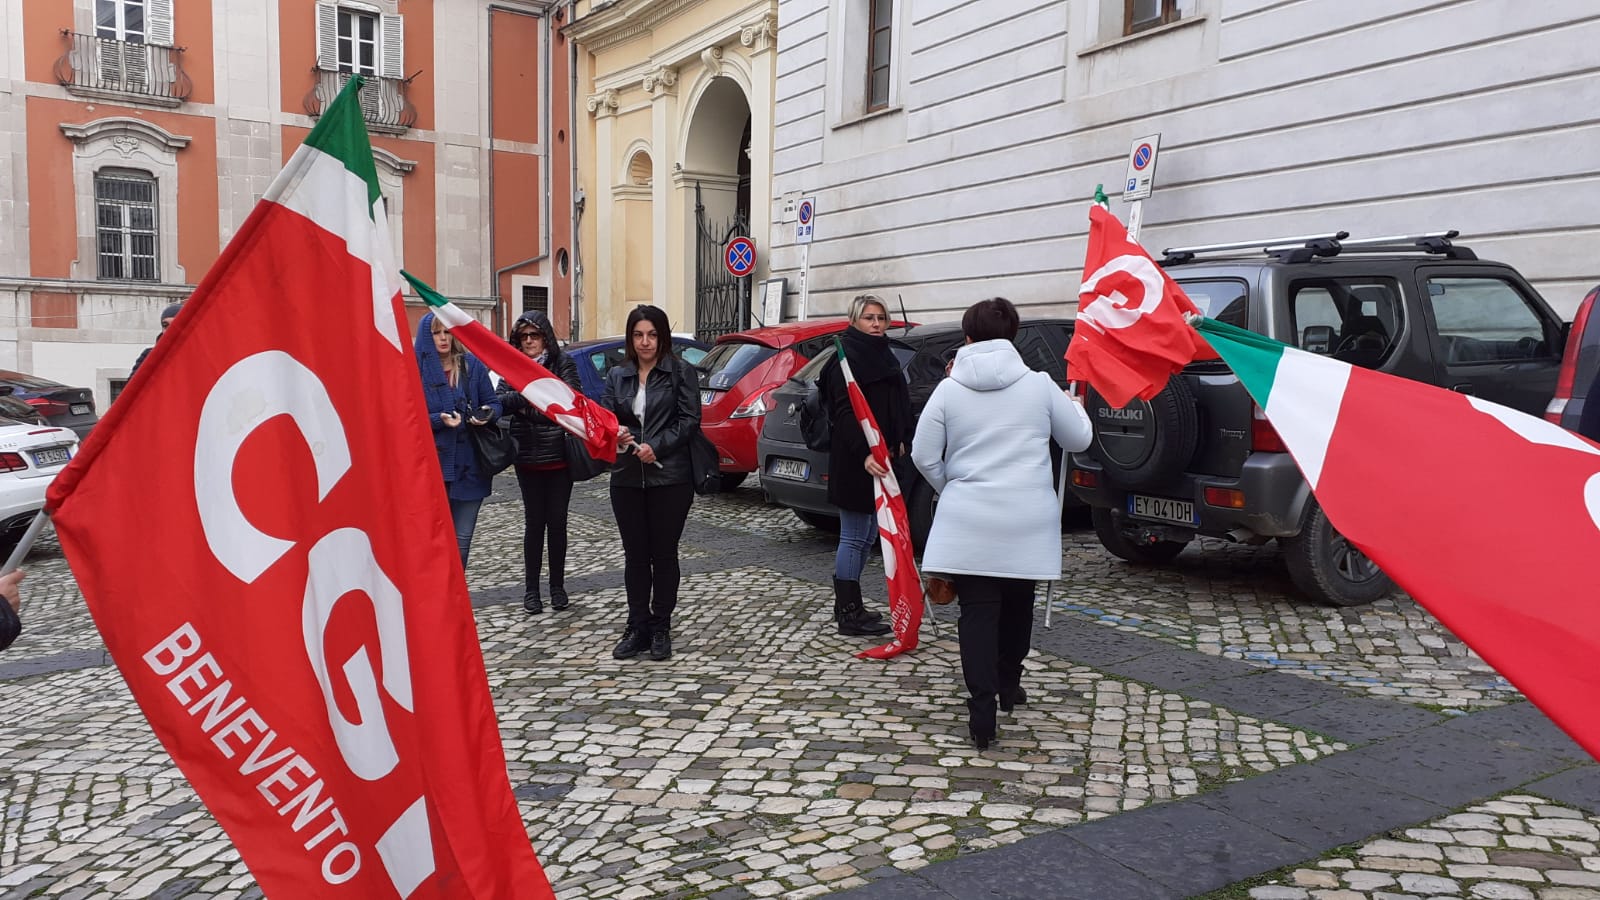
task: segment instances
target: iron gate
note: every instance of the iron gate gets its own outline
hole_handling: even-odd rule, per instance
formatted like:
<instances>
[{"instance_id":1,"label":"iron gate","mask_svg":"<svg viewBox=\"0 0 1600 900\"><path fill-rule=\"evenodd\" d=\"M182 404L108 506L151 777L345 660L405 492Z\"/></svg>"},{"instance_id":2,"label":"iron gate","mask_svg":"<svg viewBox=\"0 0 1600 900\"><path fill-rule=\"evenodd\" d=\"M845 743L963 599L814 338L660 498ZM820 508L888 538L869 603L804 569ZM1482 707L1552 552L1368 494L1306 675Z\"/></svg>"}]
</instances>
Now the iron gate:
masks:
<instances>
[{"instance_id":1,"label":"iron gate","mask_svg":"<svg viewBox=\"0 0 1600 900\"><path fill-rule=\"evenodd\" d=\"M727 243L737 236L749 236L748 217L743 211L736 211L734 217L720 222L709 222L701 198L700 186L697 182L695 211L697 229L696 250L695 334L699 340L710 341L721 335L746 329L750 320L750 276L738 277L728 271L724 259Z\"/></svg>"}]
</instances>

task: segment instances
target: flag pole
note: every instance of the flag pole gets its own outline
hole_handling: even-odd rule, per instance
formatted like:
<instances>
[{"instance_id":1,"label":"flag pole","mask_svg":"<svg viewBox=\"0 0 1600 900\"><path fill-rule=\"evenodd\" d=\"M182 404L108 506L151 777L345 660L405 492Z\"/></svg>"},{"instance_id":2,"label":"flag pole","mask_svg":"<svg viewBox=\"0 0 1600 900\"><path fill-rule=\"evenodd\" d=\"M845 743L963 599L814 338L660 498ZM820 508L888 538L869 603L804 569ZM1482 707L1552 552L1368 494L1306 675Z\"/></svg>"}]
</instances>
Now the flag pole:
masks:
<instances>
[{"instance_id":1,"label":"flag pole","mask_svg":"<svg viewBox=\"0 0 1600 900\"><path fill-rule=\"evenodd\" d=\"M8 558L0 569L0 574L5 574L17 569L30 550L35 540L48 516L45 510L41 508L33 519Z\"/></svg>"}]
</instances>

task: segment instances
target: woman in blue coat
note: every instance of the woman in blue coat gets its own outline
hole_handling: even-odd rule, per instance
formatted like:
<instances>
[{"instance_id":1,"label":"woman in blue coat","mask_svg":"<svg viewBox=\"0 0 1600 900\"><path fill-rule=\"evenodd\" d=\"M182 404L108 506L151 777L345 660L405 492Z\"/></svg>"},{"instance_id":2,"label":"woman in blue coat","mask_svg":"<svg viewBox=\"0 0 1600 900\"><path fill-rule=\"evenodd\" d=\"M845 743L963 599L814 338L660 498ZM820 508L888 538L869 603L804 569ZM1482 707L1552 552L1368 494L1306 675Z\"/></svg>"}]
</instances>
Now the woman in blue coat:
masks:
<instances>
[{"instance_id":1,"label":"woman in blue coat","mask_svg":"<svg viewBox=\"0 0 1600 900\"><path fill-rule=\"evenodd\" d=\"M463 570L467 563L471 540L481 503L491 492L491 478L483 473L468 428L489 425L502 414L485 366L465 351L431 311L420 320L414 344L429 419L447 492Z\"/></svg>"}]
</instances>

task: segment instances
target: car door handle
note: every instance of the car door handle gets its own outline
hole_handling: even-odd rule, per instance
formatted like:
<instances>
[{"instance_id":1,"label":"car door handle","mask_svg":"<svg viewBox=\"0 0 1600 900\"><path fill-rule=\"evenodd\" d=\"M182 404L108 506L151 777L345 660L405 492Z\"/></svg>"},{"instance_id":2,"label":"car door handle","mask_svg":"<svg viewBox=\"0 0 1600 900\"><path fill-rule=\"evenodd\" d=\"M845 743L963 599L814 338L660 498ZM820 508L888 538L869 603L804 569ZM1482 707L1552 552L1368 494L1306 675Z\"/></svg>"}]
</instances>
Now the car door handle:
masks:
<instances>
[{"instance_id":1,"label":"car door handle","mask_svg":"<svg viewBox=\"0 0 1600 900\"><path fill-rule=\"evenodd\" d=\"M1452 391L1468 395L1475 394L1475 386L1470 383L1464 383L1460 384L1454 385L1451 388Z\"/></svg>"}]
</instances>

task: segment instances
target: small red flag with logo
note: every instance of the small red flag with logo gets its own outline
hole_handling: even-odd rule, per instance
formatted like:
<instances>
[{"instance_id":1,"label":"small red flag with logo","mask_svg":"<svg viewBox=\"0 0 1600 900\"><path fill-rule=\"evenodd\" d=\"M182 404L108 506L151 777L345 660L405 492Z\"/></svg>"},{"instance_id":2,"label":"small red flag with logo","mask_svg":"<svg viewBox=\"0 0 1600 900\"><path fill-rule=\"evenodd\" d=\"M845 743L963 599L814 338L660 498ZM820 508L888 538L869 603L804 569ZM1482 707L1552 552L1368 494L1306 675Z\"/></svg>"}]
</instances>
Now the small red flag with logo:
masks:
<instances>
[{"instance_id":1,"label":"small red flag with logo","mask_svg":"<svg viewBox=\"0 0 1600 900\"><path fill-rule=\"evenodd\" d=\"M1120 408L1136 397L1149 400L1162 390L1169 378L1197 357L1215 357L1196 330L1186 324L1185 314L1200 312L1193 302L1140 245L1129 239L1124 226L1109 211L1094 205L1090 210L1090 231L1074 332L1066 357L1070 379L1088 383L1112 405Z\"/></svg>"}]
</instances>

